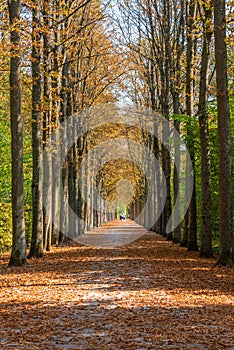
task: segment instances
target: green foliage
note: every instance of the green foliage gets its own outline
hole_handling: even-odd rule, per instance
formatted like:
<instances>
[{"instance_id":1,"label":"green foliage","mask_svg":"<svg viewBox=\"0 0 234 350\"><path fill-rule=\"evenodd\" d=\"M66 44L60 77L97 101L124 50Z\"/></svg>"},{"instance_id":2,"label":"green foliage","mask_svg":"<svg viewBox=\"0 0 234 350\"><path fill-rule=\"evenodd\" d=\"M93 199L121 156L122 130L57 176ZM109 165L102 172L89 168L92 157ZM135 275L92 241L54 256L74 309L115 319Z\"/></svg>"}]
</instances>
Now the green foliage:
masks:
<instances>
[{"instance_id":1,"label":"green foliage","mask_svg":"<svg viewBox=\"0 0 234 350\"><path fill-rule=\"evenodd\" d=\"M212 229L214 241L219 235L219 219L218 196L218 169L219 165L218 160L218 133L217 110L217 104L213 102L209 104L209 117L210 115L209 124L210 143L211 155L211 194L212 216ZM231 129L232 149L232 153L234 149L234 97L230 97L229 104L230 102L230 111ZM234 194L234 178L232 175L232 188ZM233 175L234 173L234 162L232 162ZM233 218L234 216L234 206L233 208Z\"/></svg>"},{"instance_id":2,"label":"green foliage","mask_svg":"<svg viewBox=\"0 0 234 350\"><path fill-rule=\"evenodd\" d=\"M0 203L9 203L11 200L11 135L9 111L9 87L7 82L9 78L0 76L1 80L4 84L4 89L0 91L0 145L1 149L0 156ZM24 85L23 89L22 104L22 114L24 118L24 130L23 151L24 171L24 175L25 205L31 205L31 189L32 167L32 158L31 135L31 126L29 121L31 112L31 100L30 96L31 92Z\"/></svg>"},{"instance_id":3,"label":"green foliage","mask_svg":"<svg viewBox=\"0 0 234 350\"><path fill-rule=\"evenodd\" d=\"M12 247L12 229L11 206L11 133L10 128L9 107L7 91L6 89L5 94L1 93L0 108L0 145L1 149L0 156L0 230L0 254ZM23 112L25 116L24 135L24 180L25 202L25 221L27 242L30 243L32 221L31 206L32 197L31 196L32 159L31 136L31 129L29 123L27 122L28 106L23 100Z\"/></svg>"},{"instance_id":4,"label":"green foliage","mask_svg":"<svg viewBox=\"0 0 234 350\"><path fill-rule=\"evenodd\" d=\"M218 197L218 135L217 112L217 107L216 103L209 103L209 124L210 146L211 168L211 192L212 228L213 243L218 250L217 244L219 235L219 220ZM197 209L197 218L198 240L199 241L200 224L201 206L201 157L200 142L199 131L198 118L196 117L190 118L189 116L182 114L178 115L173 115L172 118L181 121L181 129L182 137L185 141L188 149L192 148L195 153L195 165L196 187ZM232 99L231 112L231 118L234 123L234 113L233 115L234 107L234 99ZM232 127L232 139L234 142L234 131Z\"/></svg>"},{"instance_id":5,"label":"green foliage","mask_svg":"<svg viewBox=\"0 0 234 350\"><path fill-rule=\"evenodd\" d=\"M4 202L6 203L10 202L11 198L11 144L10 127L10 123L6 114L1 114L0 117L0 143L1 147L0 160L0 202Z\"/></svg>"},{"instance_id":6,"label":"green foliage","mask_svg":"<svg viewBox=\"0 0 234 350\"><path fill-rule=\"evenodd\" d=\"M11 203L0 203L0 255L9 250L12 246L12 210ZM25 215L26 235L27 245L31 244L30 243L31 237L32 215L31 207L27 205L26 207L25 205Z\"/></svg>"},{"instance_id":7,"label":"green foliage","mask_svg":"<svg viewBox=\"0 0 234 350\"><path fill-rule=\"evenodd\" d=\"M197 213L197 221L198 241L199 244L200 221L201 211L201 153L200 144L199 125L199 121L197 116L190 117L189 115L183 114L175 114L177 115L172 115L172 119L180 121L181 125L181 136L185 143L188 150L190 154L194 153L195 160L195 164L194 171L196 179L196 191ZM183 203L184 198L182 198L180 203ZM180 185L185 186L183 183ZM184 188L183 192L186 190ZM185 177L184 180L185 183ZM173 194L173 189L172 192Z\"/></svg>"},{"instance_id":8,"label":"green foliage","mask_svg":"<svg viewBox=\"0 0 234 350\"><path fill-rule=\"evenodd\" d=\"M211 200L212 222L212 234L214 239L218 238L219 230L219 218L218 195L218 134L217 111L217 105L213 103L209 103L209 127L210 147L211 169Z\"/></svg>"},{"instance_id":9,"label":"green foliage","mask_svg":"<svg viewBox=\"0 0 234 350\"><path fill-rule=\"evenodd\" d=\"M11 203L0 203L0 254L1 254L10 249L12 244L12 220Z\"/></svg>"},{"instance_id":10,"label":"green foliage","mask_svg":"<svg viewBox=\"0 0 234 350\"><path fill-rule=\"evenodd\" d=\"M189 115L183 114L173 114L175 115L171 115L171 119L179 121L181 126L181 136L182 138L185 142L189 151L191 148L198 156L200 148L199 131L199 124L198 117L196 116L190 117Z\"/></svg>"}]
</instances>

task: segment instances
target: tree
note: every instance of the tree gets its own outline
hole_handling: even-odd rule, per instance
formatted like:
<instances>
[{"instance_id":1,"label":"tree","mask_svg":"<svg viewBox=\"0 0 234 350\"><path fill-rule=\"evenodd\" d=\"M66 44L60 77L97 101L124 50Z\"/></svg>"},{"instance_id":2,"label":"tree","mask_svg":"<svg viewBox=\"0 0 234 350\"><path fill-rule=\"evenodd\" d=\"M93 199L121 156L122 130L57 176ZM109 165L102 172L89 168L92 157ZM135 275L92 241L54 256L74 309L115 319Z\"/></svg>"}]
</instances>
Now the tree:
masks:
<instances>
[{"instance_id":1,"label":"tree","mask_svg":"<svg viewBox=\"0 0 234 350\"><path fill-rule=\"evenodd\" d=\"M197 5L193 0L189 0L187 3L187 17L186 15L187 23L187 40L186 63L186 108L188 116L193 117L193 101L194 95L193 86L194 82L193 75L194 53L194 24L196 12ZM196 195L196 180L195 173L191 174L187 174L188 177L193 176L193 185L189 183L189 186L193 186L193 192L188 211L188 219L186 219L185 222L188 220L188 251L194 251L198 250L197 245L197 218ZM193 167L195 170L195 152L194 147L192 142L189 142L188 147L189 152Z\"/></svg>"},{"instance_id":2,"label":"tree","mask_svg":"<svg viewBox=\"0 0 234 350\"><path fill-rule=\"evenodd\" d=\"M225 0L214 0L214 22L215 44L216 76L218 115L218 146L219 168L219 213L220 217L219 226L220 248L220 255L216 265L222 265L224 266L233 265L234 261L233 250L232 215L232 184L231 180L232 154L231 146L230 123L230 115L228 89L227 66L226 26L225 4Z\"/></svg>"},{"instance_id":3,"label":"tree","mask_svg":"<svg viewBox=\"0 0 234 350\"><path fill-rule=\"evenodd\" d=\"M43 221L42 198L42 151L41 128L41 79L40 58L41 54L40 45L40 4L40 0L33 4L32 15L32 140L33 162L32 194L32 210L33 214L32 221L33 219L32 228L32 236L29 257L39 257L43 256Z\"/></svg>"},{"instance_id":4,"label":"tree","mask_svg":"<svg viewBox=\"0 0 234 350\"><path fill-rule=\"evenodd\" d=\"M203 44L201 57L200 74L200 80L199 99L198 110L199 124L201 148L201 190L202 194L201 211L201 240L200 257L204 257L208 258L213 257L212 250L211 221L211 185L210 162L209 130L208 123L208 108L207 104L208 98L208 68L210 56L210 50L211 38L213 33L212 24L212 18L213 10L210 2L205 4L204 8L199 8L200 12L204 11L204 15L200 13L203 26Z\"/></svg>"},{"instance_id":5,"label":"tree","mask_svg":"<svg viewBox=\"0 0 234 350\"><path fill-rule=\"evenodd\" d=\"M21 90L20 73L21 67L20 44L21 39L20 36L20 0L8 0L9 17L10 21L11 47L10 70L10 106L11 126L12 148L12 208L13 230L13 243L11 255L9 263L10 266L20 266L26 263L26 250L25 227L24 202L23 168L23 132L21 110Z\"/></svg>"}]
</instances>

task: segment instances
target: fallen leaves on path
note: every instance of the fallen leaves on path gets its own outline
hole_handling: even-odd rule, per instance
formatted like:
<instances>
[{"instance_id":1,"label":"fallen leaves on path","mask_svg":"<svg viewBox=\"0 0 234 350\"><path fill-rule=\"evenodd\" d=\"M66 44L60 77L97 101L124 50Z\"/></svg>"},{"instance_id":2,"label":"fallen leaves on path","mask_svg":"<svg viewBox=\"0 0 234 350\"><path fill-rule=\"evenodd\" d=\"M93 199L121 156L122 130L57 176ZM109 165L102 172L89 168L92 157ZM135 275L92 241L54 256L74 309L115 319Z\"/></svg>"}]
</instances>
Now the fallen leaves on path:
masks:
<instances>
[{"instance_id":1,"label":"fallen leaves on path","mask_svg":"<svg viewBox=\"0 0 234 350\"><path fill-rule=\"evenodd\" d=\"M153 233L147 233L135 242L123 247L94 248L78 245L55 248L42 259L38 260L34 259L30 260L27 266L18 268L7 268L7 260L2 260L0 265L1 277L0 275L1 291L0 297L1 312L0 349L56 349L111 350L132 349L136 350L155 349L208 349L213 350L234 349L234 287L233 268L213 267L214 260L199 259L197 255L167 241Z\"/></svg>"}]
</instances>

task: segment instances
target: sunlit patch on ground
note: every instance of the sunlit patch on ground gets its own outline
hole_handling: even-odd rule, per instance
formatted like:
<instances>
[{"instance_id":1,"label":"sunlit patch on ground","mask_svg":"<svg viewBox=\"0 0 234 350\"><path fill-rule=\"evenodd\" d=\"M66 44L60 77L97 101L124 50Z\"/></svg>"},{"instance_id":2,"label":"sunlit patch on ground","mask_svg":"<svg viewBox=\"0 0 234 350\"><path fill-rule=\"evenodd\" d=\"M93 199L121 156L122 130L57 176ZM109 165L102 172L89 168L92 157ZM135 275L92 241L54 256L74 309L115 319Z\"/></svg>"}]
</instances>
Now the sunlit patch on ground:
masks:
<instances>
[{"instance_id":1,"label":"sunlit patch on ground","mask_svg":"<svg viewBox=\"0 0 234 350\"><path fill-rule=\"evenodd\" d=\"M54 349L111 350L132 349L136 350L153 349L234 349L234 296L233 269L213 267L214 261L197 258L197 253L188 252L183 248L166 241L153 233L146 233L138 240L125 247L105 248L98 249L80 245L55 248L41 260L30 260L27 266L19 268L6 268L7 260L2 260L0 267L1 274L0 278L1 288L0 300L1 312L0 349Z\"/></svg>"}]
</instances>

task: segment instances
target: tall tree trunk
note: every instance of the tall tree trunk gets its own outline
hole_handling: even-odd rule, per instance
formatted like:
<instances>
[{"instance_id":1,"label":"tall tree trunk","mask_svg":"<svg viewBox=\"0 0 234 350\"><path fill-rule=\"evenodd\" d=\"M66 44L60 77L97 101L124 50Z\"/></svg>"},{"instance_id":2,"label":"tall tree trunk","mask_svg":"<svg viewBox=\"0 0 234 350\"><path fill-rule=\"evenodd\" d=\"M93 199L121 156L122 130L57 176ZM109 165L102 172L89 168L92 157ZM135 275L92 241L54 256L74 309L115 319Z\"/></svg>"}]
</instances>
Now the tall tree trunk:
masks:
<instances>
[{"instance_id":1,"label":"tall tree trunk","mask_svg":"<svg viewBox=\"0 0 234 350\"><path fill-rule=\"evenodd\" d=\"M68 192L68 168L67 157L66 160L62 159L61 158L60 165L62 168L62 182L60 185L60 189L61 193L60 198L60 218L59 223L60 227L59 234L59 244L62 244L67 238L68 210L68 204L67 200ZM67 99L69 75L69 71L70 65L67 58L67 54L65 50L64 55L64 62L62 72L61 100L61 105L60 124L63 124L61 132L62 134L60 137L61 140L60 145L60 156L62 155L64 150L67 146L67 124L66 120L68 116L67 105Z\"/></svg>"},{"instance_id":2,"label":"tall tree trunk","mask_svg":"<svg viewBox=\"0 0 234 350\"><path fill-rule=\"evenodd\" d=\"M79 157L79 142L83 137L82 138L78 137L77 127L74 131L74 140L76 140L73 150L74 166L74 175L73 179L75 195L74 200L75 207L75 212L77 216L83 219L84 219L84 207L85 201L82 200L83 195L83 191L85 182L83 181L83 177L85 177L85 173L83 173L82 168L82 166L79 170L82 158ZM79 221L76 223L75 230L76 234L80 233L81 224L81 220L77 220Z\"/></svg>"},{"instance_id":3,"label":"tall tree trunk","mask_svg":"<svg viewBox=\"0 0 234 350\"><path fill-rule=\"evenodd\" d=\"M88 230L92 230L94 226L94 184L95 170L94 166L95 158L95 154L93 151L92 156L93 157L89 160L90 162L91 169L90 178L90 183L87 185L90 187L89 192L90 190L90 195L88 199L88 205L89 209L88 218Z\"/></svg>"},{"instance_id":4,"label":"tall tree trunk","mask_svg":"<svg viewBox=\"0 0 234 350\"><path fill-rule=\"evenodd\" d=\"M56 29L54 31L53 61L53 70L51 76L52 100L52 131L54 131L59 125L60 99L60 94L61 84L60 82L61 72L59 68L60 63L59 59L61 56L61 46L58 45L61 39L60 30L60 25L57 24L61 18L59 7L59 0L53 0L53 25L56 25ZM60 133L56 133L55 142L56 143L55 148L56 152L52 152L52 191L51 195L52 197L52 219L53 217L52 229L51 244L58 244L59 232L59 185L60 187L59 180L58 168L59 162L59 148L60 141L59 139ZM51 247L47 243L47 250L50 250Z\"/></svg>"},{"instance_id":5,"label":"tall tree trunk","mask_svg":"<svg viewBox=\"0 0 234 350\"><path fill-rule=\"evenodd\" d=\"M39 29L40 21L40 0L33 6L32 13L32 142L33 164L32 193L32 210L33 216L31 245L30 250L29 257L39 257L43 256L43 220L42 197L42 154L41 131L41 87L40 54L40 33Z\"/></svg>"},{"instance_id":6,"label":"tall tree trunk","mask_svg":"<svg viewBox=\"0 0 234 350\"><path fill-rule=\"evenodd\" d=\"M170 59L171 55L170 38L170 27L171 23L170 8L170 0L164 0L164 16L165 26L164 31L165 31L164 35L165 45L165 68L164 72L165 76L164 85L164 93L163 116L169 120L170 109L169 108L169 101L170 79ZM170 220L172 214L171 197L171 182L170 184L171 176L171 163L169 147L170 130L169 125L165 123L163 132L164 132L163 156L165 157L165 167L166 189L166 196L165 209L166 225L167 229L166 236L167 240L172 240L172 227L168 227L169 223L169 218Z\"/></svg>"},{"instance_id":7,"label":"tall tree trunk","mask_svg":"<svg viewBox=\"0 0 234 350\"><path fill-rule=\"evenodd\" d=\"M60 196L59 201L60 205L60 209L59 216L60 214L59 223L59 232L58 243L61 244L67 240L68 218L68 200L67 202L68 194L68 167L67 158L66 160L62 159L60 163L60 167L62 168L61 173L62 171L62 177L60 185ZM60 155L63 154L63 146L66 150L67 139L66 138L67 123L65 119L63 122L63 129L60 136Z\"/></svg>"},{"instance_id":8,"label":"tall tree trunk","mask_svg":"<svg viewBox=\"0 0 234 350\"><path fill-rule=\"evenodd\" d=\"M178 26L177 33L175 37L175 41L176 51L170 61L171 63L171 91L173 102L173 112L175 116L174 123L174 131L176 135L180 133L180 122L177 118L177 115L180 114L181 73L181 68L182 54L184 53L185 33L185 0L180 0L180 7L178 10L175 5L174 12L174 16L175 18L179 17L179 21ZM180 179L181 173L180 169L181 163L181 152L180 145L178 141L176 141L176 136L174 139L174 160L173 179L174 201L174 208L177 201L178 205L178 208L174 209L174 220L173 239L173 243L181 243L181 208ZM180 223L176 226L175 228L175 223Z\"/></svg>"},{"instance_id":9,"label":"tall tree trunk","mask_svg":"<svg viewBox=\"0 0 234 350\"><path fill-rule=\"evenodd\" d=\"M175 136L174 155L174 159L173 180L174 200L174 207L177 200L178 205L178 209L174 211L174 222L179 222L180 220L180 185L179 181L180 175L180 145L176 142L176 138ZM181 241L181 227L180 222L175 228L174 226L173 235L173 243L180 243ZM174 120L174 126L175 130L179 133L180 129L180 122L176 120ZM175 106L174 111L178 110Z\"/></svg>"},{"instance_id":10,"label":"tall tree trunk","mask_svg":"<svg viewBox=\"0 0 234 350\"><path fill-rule=\"evenodd\" d=\"M157 68L156 64L157 60L157 56L158 47L156 42L155 31L153 16L153 10L148 1L147 6L149 22L149 30L151 45L150 53L151 55L151 61L149 63L148 81L150 98L149 99L151 103L151 108L156 114L157 110L156 92L157 82ZM155 230L158 234L163 235L163 223L163 218L162 197L161 176L161 172L160 167L156 167L156 174L154 174L155 178L155 191L156 191L155 195L156 207L157 215L158 219L154 226L153 230ZM154 125L153 150L154 154L158 161L160 157L159 142L158 137L159 133L157 121Z\"/></svg>"},{"instance_id":11,"label":"tall tree trunk","mask_svg":"<svg viewBox=\"0 0 234 350\"><path fill-rule=\"evenodd\" d=\"M84 233L84 210L85 202L83 199L83 192L85 181L84 182L83 178L85 175L81 166L82 158L84 154L87 150L87 143L86 136L81 133L81 135L78 139L76 143L75 155L77 159L76 160L76 166L74 176L74 180L76 191L76 196L75 200L76 206L76 213L79 219L78 223L78 227L76 227L77 232L78 236ZM79 128L81 131L83 126L79 124ZM78 136L76 133L76 140Z\"/></svg>"},{"instance_id":12,"label":"tall tree trunk","mask_svg":"<svg viewBox=\"0 0 234 350\"><path fill-rule=\"evenodd\" d=\"M187 209L189 207L188 198L189 189L190 183L190 179L189 168L188 164L190 160L190 157L188 153L186 153L186 159L184 160L186 163L186 170L185 177L186 175L185 184L185 190L184 201L184 205ZM188 247L188 226L189 216L188 209L184 217L183 231L182 240L180 246L184 247Z\"/></svg>"},{"instance_id":13,"label":"tall tree trunk","mask_svg":"<svg viewBox=\"0 0 234 350\"><path fill-rule=\"evenodd\" d=\"M157 166L156 169L155 179L156 195L156 207L158 220L157 221L155 228L156 233L160 234L161 235L163 234L162 227L162 202L161 193L162 195L161 186L161 171L160 166ZM158 131L158 126L155 122L154 125L154 134L155 136L153 141L154 143L154 153L159 163L160 152L159 150Z\"/></svg>"},{"instance_id":14,"label":"tall tree trunk","mask_svg":"<svg viewBox=\"0 0 234 350\"><path fill-rule=\"evenodd\" d=\"M68 166L68 202L74 213L75 211L75 187L74 180L75 164L76 160L74 158L74 154L73 149L75 146L73 143L73 145L69 151L67 156ZM70 237L75 237L75 224L73 214L70 212L71 215L69 215L68 220L68 225L69 235L73 235ZM74 141L73 132L71 126L68 126L68 131L67 135L69 140L73 139Z\"/></svg>"},{"instance_id":15,"label":"tall tree trunk","mask_svg":"<svg viewBox=\"0 0 234 350\"><path fill-rule=\"evenodd\" d=\"M211 24L212 22L212 10L210 2L204 9L205 13L203 22L204 26L204 33L202 53L201 61L200 78L199 100L198 109L199 125L201 149L201 195L202 199L201 216L201 240L200 257L208 258L213 257L212 250L211 216L211 186L210 163L209 131L208 124L207 96L208 84L208 67L210 55L210 45L212 34Z\"/></svg>"},{"instance_id":16,"label":"tall tree trunk","mask_svg":"<svg viewBox=\"0 0 234 350\"><path fill-rule=\"evenodd\" d=\"M193 115L193 82L192 75L193 69L192 69L194 54L194 34L193 30L194 24L194 18L196 11L196 5L194 1L190 0L187 4L187 41L186 64L186 107L187 113L192 119ZM193 177L193 183L189 186L193 186L191 199L188 210L188 250L193 251L198 251L197 242L197 226L196 222L197 218L196 201L196 178L194 172ZM192 164L195 170L195 154L194 147L190 141L188 148ZM192 174L188 174L189 176Z\"/></svg>"},{"instance_id":17,"label":"tall tree trunk","mask_svg":"<svg viewBox=\"0 0 234 350\"><path fill-rule=\"evenodd\" d=\"M219 156L219 210L220 220L219 224L220 250L220 256L216 264L226 266L233 265L234 261L233 246L232 219L232 177L231 173L232 157L231 143L230 126L230 115L228 89L227 68L226 26L225 7L225 0L214 0L214 16L215 38L216 79L217 89L218 117L218 136L219 148L218 152Z\"/></svg>"},{"instance_id":18,"label":"tall tree trunk","mask_svg":"<svg viewBox=\"0 0 234 350\"><path fill-rule=\"evenodd\" d=\"M43 18L44 22L43 41L43 76L44 80L43 85L43 146L45 146L48 141L51 130L51 79L50 75L51 65L51 37L50 29L51 24L50 15L50 8L48 0L43 0ZM43 235L44 251L51 243L51 233L52 229L50 220L52 216L51 209L52 205L52 196L51 198L52 187L51 152L48 152L47 156L43 157L43 201L44 205L43 210Z\"/></svg>"},{"instance_id":19,"label":"tall tree trunk","mask_svg":"<svg viewBox=\"0 0 234 350\"><path fill-rule=\"evenodd\" d=\"M12 209L13 231L13 243L9 265L10 266L20 266L26 263L26 250L25 227L24 200L23 168L23 131L21 111L21 92L20 71L21 67L20 46L20 30L19 26L20 16L20 0L8 0L8 6L11 30L10 35L11 48L10 71L10 105L12 152Z\"/></svg>"}]
</instances>

